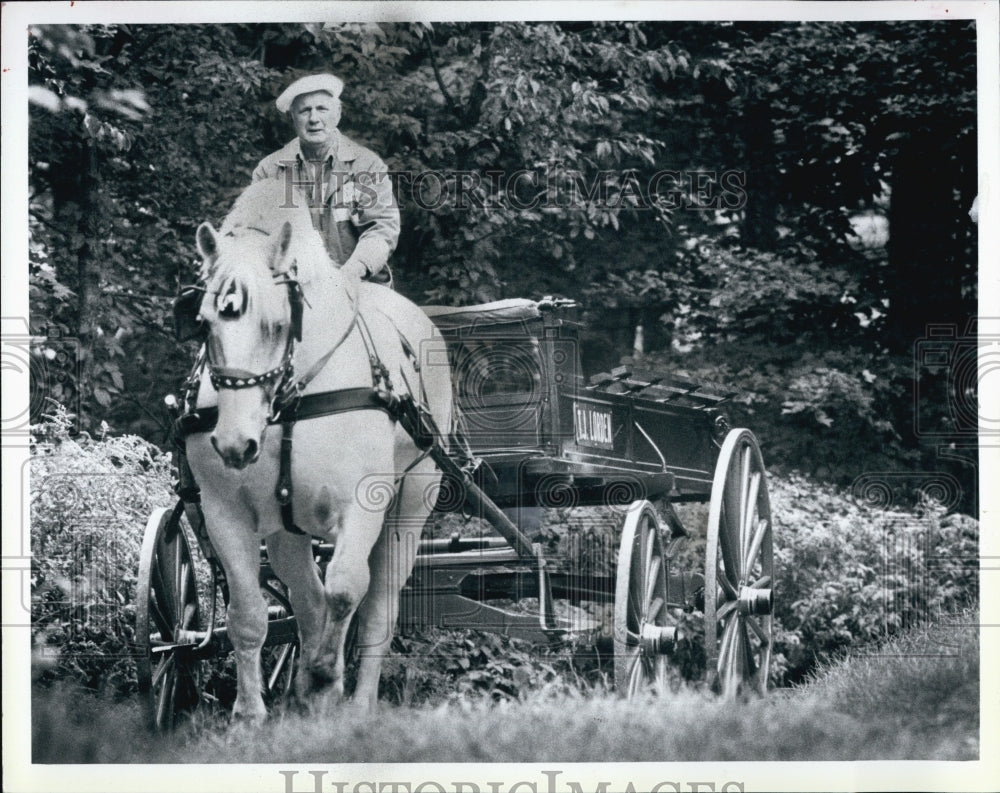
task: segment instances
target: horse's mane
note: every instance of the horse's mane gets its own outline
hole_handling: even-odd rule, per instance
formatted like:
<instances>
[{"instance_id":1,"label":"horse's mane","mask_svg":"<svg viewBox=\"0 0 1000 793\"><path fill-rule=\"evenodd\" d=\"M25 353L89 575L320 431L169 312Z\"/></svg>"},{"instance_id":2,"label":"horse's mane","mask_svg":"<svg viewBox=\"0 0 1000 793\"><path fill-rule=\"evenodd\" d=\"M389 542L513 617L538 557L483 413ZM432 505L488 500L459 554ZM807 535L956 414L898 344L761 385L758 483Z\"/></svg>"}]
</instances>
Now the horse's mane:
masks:
<instances>
[{"instance_id":1,"label":"horse's mane","mask_svg":"<svg viewBox=\"0 0 1000 793\"><path fill-rule=\"evenodd\" d=\"M302 283L308 283L320 268L330 273L334 270L321 236L313 227L306 197L302 192L282 179L266 179L251 184L237 199L220 227L220 236L235 238L241 244L251 243L259 247L261 253L269 253L278 233L286 221L291 224L292 234L288 257L296 266L295 278ZM266 256L223 256L206 275L209 292L223 295L234 289L246 296L247 311L258 314L261 328L272 334L282 316L282 304L264 297L263 287L274 282Z\"/></svg>"},{"instance_id":2,"label":"horse's mane","mask_svg":"<svg viewBox=\"0 0 1000 793\"><path fill-rule=\"evenodd\" d=\"M278 232L286 221L290 223L292 228L291 258L296 260L299 271L298 278L303 282L310 280L316 266L329 264L329 258L320 235L313 227L307 199L299 187L282 178L272 178L254 182L239 196L223 222L219 232L223 235L238 235L243 228L259 231L272 235Z\"/></svg>"}]
</instances>

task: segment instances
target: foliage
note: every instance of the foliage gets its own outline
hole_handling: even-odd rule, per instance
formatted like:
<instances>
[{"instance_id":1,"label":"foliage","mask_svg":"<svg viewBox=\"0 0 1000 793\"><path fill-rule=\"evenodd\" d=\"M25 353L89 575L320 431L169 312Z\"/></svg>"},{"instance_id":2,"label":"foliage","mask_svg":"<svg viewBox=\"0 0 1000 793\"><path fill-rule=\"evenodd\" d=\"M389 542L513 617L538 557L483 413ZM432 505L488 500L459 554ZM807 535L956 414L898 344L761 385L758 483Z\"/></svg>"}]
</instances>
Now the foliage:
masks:
<instances>
[{"instance_id":1,"label":"foliage","mask_svg":"<svg viewBox=\"0 0 1000 793\"><path fill-rule=\"evenodd\" d=\"M380 694L388 702L410 706L425 704L525 700L544 690L550 693L574 694L606 688L606 683L592 650L570 644L545 648L499 634L480 631L430 628L397 640L393 654L385 660Z\"/></svg>"},{"instance_id":2,"label":"foliage","mask_svg":"<svg viewBox=\"0 0 1000 793\"><path fill-rule=\"evenodd\" d=\"M245 127L247 91L260 86L266 71L235 52L236 37L233 29L186 28L182 35L159 35L143 26L32 27L29 54L32 76L29 153L32 194L29 204L31 316L33 333L42 337L38 355L69 338L77 341L79 356L61 388L71 383L76 393L49 392L65 404L79 404L83 427L96 427L103 415L119 430L130 429L164 440L166 419L152 408L164 389L179 381L192 351L179 349L171 337L170 302L179 284L193 280L193 233L200 221L221 214L220 192L244 181L233 160L249 168L259 147L259 131ZM213 123L230 127L221 141Z\"/></svg>"},{"instance_id":3,"label":"foliage","mask_svg":"<svg viewBox=\"0 0 1000 793\"><path fill-rule=\"evenodd\" d=\"M31 601L34 672L42 683L65 677L92 689L115 695L134 693L136 684L133 654L137 567L143 527L152 509L171 500L169 460L156 447L135 436L110 436L93 438L84 432L70 438L72 418L57 407L44 423L33 427L32 438L30 518L32 559Z\"/></svg>"},{"instance_id":4,"label":"foliage","mask_svg":"<svg viewBox=\"0 0 1000 793\"><path fill-rule=\"evenodd\" d=\"M906 415L894 416L894 404L910 370L908 363L869 354L859 347L845 346L835 350L818 350L812 345L796 343L782 347L781 355L740 338L711 351L648 356L648 361L701 381L727 384L739 390L724 409L732 426L751 427L760 440L768 468L785 473L797 470L846 487L863 472L919 469L920 457L903 447L896 426L912 420ZM940 467L940 462L925 469Z\"/></svg>"},{"instance_id":5,"label":"foliage","mask_svg":"<svg viewBox=\"0 0 1000 793\"><path fill-rule=\"evenodd\" d=\"M660 321L668 327L673 349L679 352L753 339L759 343L766 336L779 355L784 345L807 342L816 347L833 332L841 345L858 339L861 328L855 296L859 291L856 277L849 269L825 262L807 244L786 248L778 252L748 248L731 238L718 239L707 233L697 234L682 224L677 228L688 236L673 254L672 260L656 286L647 282L636 298L664 308Z\"/></svg>"},{"instance_id":6,"label":"foliage","mask_svg":"<svg viewBox=\"0 0 1000 793\"><path fill-rule=\"evenodd\" d=\"M779 626L776 648L787 664L786 681L799 680L818 663L824 663L851 648L861 646L947 614L974 607L978 600L978 522L968 516L947 513L935 502L927 499L921 511L904 511L880 500L865 498L885 494L881 488L861 492L852 499L836 489L796 475L771 479L771 502L775 518L776 616Z\"/></svg>"},{"instance_id":7,"label":"foliage","mask_svg":"<svg viewBox=\"0 0 1000 793\"><path fill-rule=\"evenodd\" d=\"M401 290L427 302L463 303L552 292L584 300L589 372L616 365L641 323L649 351L675 355L673 366L760 383L751 398L768 413L760 430L791 468L811 466L830 441L856 433L893 467L928 464L929 455L908 430L914 381L900 360L916 341L913 322L963 322L975 312L975 236L965 212L975 192L975 29L966 22L824 23L529 23L356 24L333 21L322 24L194 26L49 26L30 29L30 277L33 332L44 337L36 354L50 355L71 338L81 354L41 387L53 398L76 407L87 429L106 419L113 428L164 441L166 420L152 405L181 379L194 353L171 339L170 298L194 273L193 233L199 222L221 218L260 157L285 143L291 132L272 105L275 92L301 73L330 68L351 75L344 99L344 131L380 152L393 172L404 227L393 262ZM890 247L859 251L849 220L859 210L884 212L889 204ZM861 467L834 442L834 454L812 468L840 479ZM735 367L735 353L747 350L767 378ZM906 239L920 232L919 246L938 240L925 256L905 249Z\"/></svg>"}]
</instances>

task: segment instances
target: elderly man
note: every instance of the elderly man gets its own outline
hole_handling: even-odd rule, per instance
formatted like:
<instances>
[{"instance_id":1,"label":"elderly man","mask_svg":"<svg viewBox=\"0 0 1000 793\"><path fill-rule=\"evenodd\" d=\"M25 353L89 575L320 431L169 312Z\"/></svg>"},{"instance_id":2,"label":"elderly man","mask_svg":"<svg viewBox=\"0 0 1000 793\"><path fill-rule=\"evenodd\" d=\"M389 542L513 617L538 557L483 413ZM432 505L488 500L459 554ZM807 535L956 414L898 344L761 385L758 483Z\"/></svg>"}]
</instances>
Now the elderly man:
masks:
<instances>
[{"instance_id":1,"label":"elderly man","mask_svg":"<svg viewBox=\"0 0 1000 793\"><path fill-rule=\"evenodd\" d=\"M340 79L330 74L315 74L296 80L277 97L276 106L280 112L290 115L297 138L262 160L253 172L253 181L269 178L285 178L308 194L314 227L322 234L328 251L335 264L358 277L380 283L392 283L387 261L397 242L400 228L400 220L386 166L376 154L343 135L338 128L341 115L340 94L344 85Z\"/></svg>"}]
</instances>

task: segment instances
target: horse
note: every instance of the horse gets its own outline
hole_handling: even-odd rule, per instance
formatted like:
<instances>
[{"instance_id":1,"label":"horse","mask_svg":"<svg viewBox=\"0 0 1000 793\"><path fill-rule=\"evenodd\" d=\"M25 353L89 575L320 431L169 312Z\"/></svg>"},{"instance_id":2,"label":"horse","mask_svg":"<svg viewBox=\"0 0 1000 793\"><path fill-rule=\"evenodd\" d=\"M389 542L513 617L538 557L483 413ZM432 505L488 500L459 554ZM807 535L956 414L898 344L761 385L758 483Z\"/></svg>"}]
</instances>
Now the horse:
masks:
<instances>
[{"instance_id":1,"label":"horse","mask_svg":"<svg viewBox=\"0 0 1000 793\"><path fill-rule=\"evenodd\" d=\"M301 651L294 689L300 699L321 688L333 692L335 701L344 701L345 634L356 612L361 653L353 698L363 709L376 706L382 660L392 640L399 607L399 594L412 569L422 528L433 506L441 475L433 460L389 410L380 409L379 392L413 399L438 429L452 426L452 382L440 334L418 306L391 289L345 274L331 262L301 193L290 193L284 180L266 180L252 184L239 197L218 232L206 221L195 232L205 292L198 312L208 331L194 409L218 408L215 429L194 434L185 440L188 462L200 489L207 532L225 572L230 594L227 623L237 665L237 691L233 715L257 722L266 717L260 656L267 629L267 612L258 579L262 538L271 567L286 586L298 626ZM316 394L363 395L353 407L297 421L289 432L290 458L282 462L285 428L275 411ZM321 580L312 550L312 537L331 540L336 547ZM298 534L288 530L276 489L279 478L290 473L284 493Z\"/></svg>"}]
</instances>

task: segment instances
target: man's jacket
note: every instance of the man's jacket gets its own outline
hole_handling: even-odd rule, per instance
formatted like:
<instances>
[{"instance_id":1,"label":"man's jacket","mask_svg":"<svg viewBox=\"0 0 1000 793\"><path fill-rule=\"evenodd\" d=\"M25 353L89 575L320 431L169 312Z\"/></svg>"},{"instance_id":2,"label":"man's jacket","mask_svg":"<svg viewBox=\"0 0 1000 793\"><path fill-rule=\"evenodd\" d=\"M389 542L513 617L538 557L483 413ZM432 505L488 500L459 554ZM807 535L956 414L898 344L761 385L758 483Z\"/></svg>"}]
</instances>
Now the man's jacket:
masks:
<instances>
[{"instance_id":1,"label":"man's jacket","mask_svg":"<svg viewBox=\"0 0 1000 793\"><path fill-rule=\"evenodd\" d=\"M342 266L350 261L364 264L370 278L377 281L388 280L387 261L397 242L400 229L400 216L392 191L392 186L385 163L370 150L339 134L335 154L328 155L320 175L317 163L305 161L297 138L262 160L253 172L253 181L269 178L289 179L289 195L293 197L295 186L307 196L314 226L322 234L329 254L336 264Z\"/></svg>"}]
</instances>

